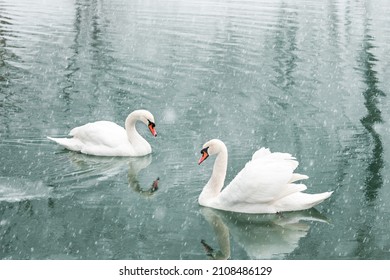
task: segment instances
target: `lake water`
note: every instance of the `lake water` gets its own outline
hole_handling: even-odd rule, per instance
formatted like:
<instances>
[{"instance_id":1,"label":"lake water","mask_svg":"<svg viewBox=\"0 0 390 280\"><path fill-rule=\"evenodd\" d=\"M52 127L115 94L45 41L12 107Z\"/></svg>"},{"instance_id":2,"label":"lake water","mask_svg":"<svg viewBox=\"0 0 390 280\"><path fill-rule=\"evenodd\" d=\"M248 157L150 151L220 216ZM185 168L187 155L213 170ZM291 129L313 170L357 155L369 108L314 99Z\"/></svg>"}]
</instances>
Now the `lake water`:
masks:
<instances>
[{"instance_id":1,"label":"lake water","mask_svg":"<svg viewBox=\"0 0 390 280\"><path fill-rule=\"evenodd\" d=\"M206 259L210 258L253 259L390 259L390 112L389 108L390 70L390 5L389 1L307 0L283 1L195 0L191 1L63 0L0 0L0 259ZM330 198L310 211L268 215L247 215L218 211L198 206L197 198L211 173L213 158L198 166L202 144L213 137L225 141L229 151L228 182L237 174L258 148L265 146L274 151L290 152L301 162L297 171L310 177L306 182L309 193L335 191ZM74 127L91 121L110 120L122 125L129 112L144 107L154 113L158 137L152 137L144 125L136 126L153 148L152 155L141 158L100 158L67 151L47 140L46 136L64 136ZM160 188L152 194L147 190L158 176ZM214 249L211 255L203 242Z\"/></svg>"}]
</instances>

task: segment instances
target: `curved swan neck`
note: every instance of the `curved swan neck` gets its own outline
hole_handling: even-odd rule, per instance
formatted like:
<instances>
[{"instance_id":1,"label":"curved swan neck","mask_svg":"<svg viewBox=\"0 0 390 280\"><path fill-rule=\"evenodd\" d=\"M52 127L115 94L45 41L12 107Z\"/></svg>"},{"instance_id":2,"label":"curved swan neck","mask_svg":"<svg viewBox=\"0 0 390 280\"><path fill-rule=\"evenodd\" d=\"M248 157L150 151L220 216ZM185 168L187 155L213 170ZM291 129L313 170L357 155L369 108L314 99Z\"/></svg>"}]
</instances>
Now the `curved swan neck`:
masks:
<instances>
[{"instance_id":1,"label":"curved swan neck","mask_svg":"<svg viewBox=\"0 0 390 280\"><path fill-rule=\"evenodd\" d=\"M125 124L125 128L128 138L129 142L134 145L136 145L140 142L146 142L146 140L140 135L136 129L136 125L135 127L137 121L140 120L140 116L134 112L130 114L129 115L126 119Z\"/></svg>"},{"instance_id":2,"label":"curved swan neck","mask_svg":"<svg viewBox=\"0 0 390 280\"><path fill-rule=\"evenodd\" d=\"M214 163L214 165L211 177L208 182L206 186L210 188L212 188L216 195L220 192L223 187L227 171L228 155L227 149L225 145L223 145L218 153Z\"/></svg>"}]
</instances>

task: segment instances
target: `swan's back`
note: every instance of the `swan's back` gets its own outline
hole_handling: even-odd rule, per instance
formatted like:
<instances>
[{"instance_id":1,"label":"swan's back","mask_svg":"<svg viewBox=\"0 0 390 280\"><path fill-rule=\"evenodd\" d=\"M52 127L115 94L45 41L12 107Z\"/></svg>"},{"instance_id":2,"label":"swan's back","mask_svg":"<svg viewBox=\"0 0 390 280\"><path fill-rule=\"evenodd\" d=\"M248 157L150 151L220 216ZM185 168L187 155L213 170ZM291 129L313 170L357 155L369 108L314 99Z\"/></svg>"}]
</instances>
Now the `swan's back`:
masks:
<instances>
[{"instance_id":1,"label":"swan's back","mask_svg":"<svg viewBox=\"0 0 390 280\"><path fill-rule=\"evenodd\" d=\"M238 212L251 213L270 213L301 210L310 208L326 199L331 193L316 194L316 195L302 193L307 187L303 184L297 184L292 182L308 178L307 176L295 173L294 172L298 165L297 160L288 153L271 153L269 149L262 148L254 153L252 158L230 183L220 194L215 201L216 206L221 209Z\"/></svg>"},{"instance_id":2,"label":"swan's back","mask_svg":"<svg viewBox=\"0 0 390 280\"><path fill-rule=\"evenodd\" d=\"M98 121L96 122L92 122L72 129L69 134L71 136L78 139L85 144L96 145L103 145L109 147L115 147L123 144L128 142L127 134L124 128L120 126L113 122L107 121Z\"/></svg>"}]
</instances>

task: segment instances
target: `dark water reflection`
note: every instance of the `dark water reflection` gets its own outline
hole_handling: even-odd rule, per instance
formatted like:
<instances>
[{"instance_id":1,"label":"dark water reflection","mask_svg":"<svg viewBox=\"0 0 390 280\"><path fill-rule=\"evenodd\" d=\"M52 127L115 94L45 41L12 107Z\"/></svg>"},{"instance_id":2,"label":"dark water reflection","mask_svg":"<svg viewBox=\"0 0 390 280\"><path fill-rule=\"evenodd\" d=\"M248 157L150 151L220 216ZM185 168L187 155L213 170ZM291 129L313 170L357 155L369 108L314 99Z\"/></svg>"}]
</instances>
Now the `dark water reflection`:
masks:
<instances>
[{"instance_id":1,"label":"dark water reflection","mask_svg":"<svg viewBox=\"0 0 390 280\"><path fill-rule=\"evenodd\" d=\"M382 143L381 136L376 130L375 125L383 123L382 114L378 105L380 101L379 98L386 96L384 92L379 89L380 85L375 68L377 60L373 52L375 42L375 38L370 34L371 25L370 20L366 18L360 62L362 66L361 71L366 88L363 93L364 100L364 104L367 110L367 114L360 120L366 132L361 135L368 143L366 176L364 184L364 195L367 202L370 207L375 207L377 203L379 191L383 186L383 180L382 175L384 164L383 154L384 148ZM355 253L359 258L374 258L380 249L375 241L375 235L372 234L375 226L375 219L378 212L369 213L369 211L364 211L365 216L363 224L358 227L357 234L357 240L358 244Z\"/></svg>"},{"instance_id":2,"label":"dark water reflection","mask_svg":"<svg viewBox=\"0 0 390 280\"><path fill-rule=\"evenodd\" d=\"M390 259L389 167L390 153L386 147L390 146L389 75L390 5L385 1L368 2L354 1L213 1L205 0L183 1L86 1L5 0L0 3L0 259L203 259L210 258L253 259ZM335 191L331 198L312 211L279 215L245 215L215 211L198 207L197 198L211 171L212 162L199 167L197 160L202 143L211 138L221 138L229 148L228 182L234 177L258 147L266 146L275 151L290 152L300 160L299 172L309 175L308 192ZM155 114L159 136L153 140L142 125L138 129L153 146L153 155L138 159L123 159L90 157L66 151L46 140L46 135L65 135L72 127L91 121L106 119L122 125L129 112L138 108L147 108ZM159 178L157 191L151 191L152 183Z\"/></svg>"},{"instance_id":3,"label":"dark water reflection","mask_svg":"<svg viewBox=\"0 0 390 280\"><path fill-rule=\"evenodd\" d=\"M383 123L381 111L378 107L379 98L385 96L385 93L379 89L379 82L377 77L377 73L374 69L377 60L371 51L374 47L373 45L375 42L373 37L369 34L365 34L363 44L361 59L364 82L367 88L363 93L365 101L364 104L367 109L367 115L362 118L361 122L369 135L371 136L373 144L372 154L370 158L367 170L366 189L365 194L367 201L374 201L377 197L378 191L383 185L383 180L381 174L384 165L383 156L383 147L380 134L376 132L375 125ZM368 33L370 28L368 22L365 33Z\"/></svg>"}]
</instances>

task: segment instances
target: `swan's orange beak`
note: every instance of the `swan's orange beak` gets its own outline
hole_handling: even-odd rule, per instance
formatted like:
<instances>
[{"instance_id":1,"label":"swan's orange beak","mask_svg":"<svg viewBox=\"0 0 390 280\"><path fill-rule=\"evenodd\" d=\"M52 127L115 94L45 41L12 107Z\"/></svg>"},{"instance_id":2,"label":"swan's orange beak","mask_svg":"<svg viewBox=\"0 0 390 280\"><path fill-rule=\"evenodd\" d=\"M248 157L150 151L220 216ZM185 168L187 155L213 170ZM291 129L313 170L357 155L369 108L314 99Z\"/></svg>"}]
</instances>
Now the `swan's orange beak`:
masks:
<instances>
[{"instance_id":1,"label":"swan's orange beak","mask_svg":"<svg viewBox=\"0 0 390 280\"><path fill-rule=\"evenodd\" d=\"M206 148L201 150L201 153L202 155L198 162L198 165L200 165L204 160L208 158L209 155L207 151L208 147Z\"/></svg>"},{"instance_id":2,"label":"swan's orange beak","mask_svg":"<svg viewBox=\"0 0 390 280\"><path fill-rule=\"evenodd\" d=\"M155 124L153 122L149 121L148 127L153 136L156 137L157 135L157 133L155 129Z\"/></svg>"}]
</instances>

